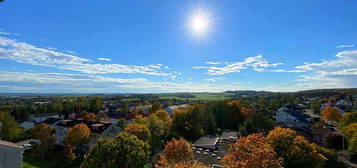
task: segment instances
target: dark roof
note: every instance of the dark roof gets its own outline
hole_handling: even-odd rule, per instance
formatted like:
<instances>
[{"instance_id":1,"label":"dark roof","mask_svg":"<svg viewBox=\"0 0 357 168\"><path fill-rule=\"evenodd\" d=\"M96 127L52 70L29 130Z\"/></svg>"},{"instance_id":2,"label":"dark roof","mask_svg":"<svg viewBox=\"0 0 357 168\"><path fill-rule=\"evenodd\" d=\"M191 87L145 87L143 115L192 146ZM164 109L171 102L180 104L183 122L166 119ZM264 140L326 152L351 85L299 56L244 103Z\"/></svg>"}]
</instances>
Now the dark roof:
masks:
<instances>
[{"instance_id":1,"label":"dark roof","mask_svg":"<svg viewBox=\"0 0 357 168\"><path fill-rule=\"evenodd\" d=\"M228 152L229 147L231 143L228 141L218 141L217 144L217 148L214 150L212 150L212 149L207 152L207 155L205 155L205 153L207 149L205 149L197 147L193 147L194 159L199 162L203 163L203 164L211 166L215 164L216 165L223 165L223 163L218 158L219 156L222 160L225 154L226 155ZM215 156L212 156L212 154L215 154ZM200 153L196 152L199 151ZM203 150L200 150L201 149Z\"/></svg>"},{"instance_id":2,"label":"dark roof","mask_svg":"<svg viewBox=\"0 0 357 168\"><path fill-rule=\"evenodd\" d=\"M75 125L82 123L86 124L91 130L91 132L100 133L101 133L113 124L107 123L96 122L81 120L83 119L76 119L74 120L62 120L62 121L57 123L56 125L58 126L67 127L67 128L72 127Z\"/></svg>"},{"instance_id":3,"label":"dark roof","mask_svg":"<svg viewBox=\"0 0 357 168\"><path fill-rule=\"evenodd\" d=\"M309 123L309 121L307 120L309 117L309 116L300 112L292 112L291 115L295 117L295 118L301 122L305 123Z\"/></svg>"},{"instance_id":4,"label":"dark roof","mask_svg":"<svg viewBox=\"0 0 357 168\"><path fill-rule=\"evenodd\" d=\"M54 124L62 119L58 118L49 118L45 120L41 123L49 124L50 125Z\"/></svg>"}]
</instances>

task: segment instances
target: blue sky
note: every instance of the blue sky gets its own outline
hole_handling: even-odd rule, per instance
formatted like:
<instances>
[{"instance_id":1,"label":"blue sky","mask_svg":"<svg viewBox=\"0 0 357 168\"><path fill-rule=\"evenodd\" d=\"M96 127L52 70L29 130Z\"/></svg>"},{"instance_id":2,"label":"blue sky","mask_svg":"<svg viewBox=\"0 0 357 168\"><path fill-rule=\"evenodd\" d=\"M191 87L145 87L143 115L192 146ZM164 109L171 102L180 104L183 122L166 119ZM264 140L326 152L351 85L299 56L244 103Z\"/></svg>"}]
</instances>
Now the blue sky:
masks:
<instances>
[{"instance_id":1,"label":"blue sky","mask_svg":"<svg viewBox=\"0 0 357 168\"><path fill-rule=\"evenodd\" d=\"M277 0L273 1L253 0L239 0L181 1L167 0L145 1L134 0L126 1L108 0L104 3L100 1L47 1L43 0L31 1L6 0L0 4L0 80L0 92L87 92L105 93L120 92L135 92L139 93L156 92L199 92L203 91L216 92L231 90L250 90L293 91L322 88L346 88L357 87L357 1L351 0ZM190 22L198 13L203 14L208 24L203 35L195 34Z\"/></svg>"}]
</instances>

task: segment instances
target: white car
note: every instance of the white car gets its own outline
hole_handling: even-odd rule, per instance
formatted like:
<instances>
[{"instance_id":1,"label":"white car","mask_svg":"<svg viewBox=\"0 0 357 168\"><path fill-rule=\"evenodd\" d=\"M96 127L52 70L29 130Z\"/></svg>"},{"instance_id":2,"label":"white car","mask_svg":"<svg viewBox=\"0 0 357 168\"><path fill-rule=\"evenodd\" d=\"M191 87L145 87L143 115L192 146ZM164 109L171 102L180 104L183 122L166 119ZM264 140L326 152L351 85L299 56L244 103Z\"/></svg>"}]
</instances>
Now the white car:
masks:
<instances>
[{"instance_id":1,"label":"white car","mask_svg":"<svg viewBox=\"0 0 357 168\"><path fill-rule=\"evenodd\" d=\"M29 148L33 146L30 144L22 144L23 149L24 148Z\"/></svg>"}]
</instances>

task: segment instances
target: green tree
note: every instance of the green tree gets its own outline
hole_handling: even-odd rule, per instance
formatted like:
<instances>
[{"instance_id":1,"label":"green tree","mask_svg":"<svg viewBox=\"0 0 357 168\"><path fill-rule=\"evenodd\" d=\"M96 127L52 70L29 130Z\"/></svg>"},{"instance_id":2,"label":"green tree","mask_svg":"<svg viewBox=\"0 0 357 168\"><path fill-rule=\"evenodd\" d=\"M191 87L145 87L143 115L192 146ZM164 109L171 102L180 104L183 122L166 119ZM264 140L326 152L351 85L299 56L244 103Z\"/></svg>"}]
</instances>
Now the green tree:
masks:
<instances>
[{"instance_id":1,"label":"green tree","mask_svg":"<svg viewBox=\"0 0 357 168\"><path fill-rule=\"evenodd\" d=\"M191 140L195 140L204 134L204 124L205 120L202 106L200 105L194 105L184 109L180 109L175 112L172 123L172 129L186 139Z\"/></svg>"},{"instance_id":2,"label":"green tree","mask_svg":"<svg viewBox=\"0 0 357 168\"><path fill-rule=\"evenodd\" d=\"M339 125L340 129L342 129L342 128L347 126L353 123L357 122L357 112L347 112L343 114L340 120Z\"/></svg>"},{"instance_id":3,"label":"green tree","mask_svg":"<svg viewBox=\"0 0 357 168\"><path fill-rule=\"evenodd\" d=\"M239 130L242 135L246 136L253 133L264 133L269 131L274 128L274 121L268 118L264 115L259 113L260 114L254 114L246 119L240 127L240 129Z\"/></svg>"},{"instance_id":4,"label":"green tree","mask_svg":"<svg viewBox=\"0 0 357 168\"><path fill-rule=\"evenodd\" d=\"M124 168L143 168L149 166L149 158L150 154L149 149L149 145L146 143L140 140L135 136L124 132L120 132L114 139L108 138L100 138L90 149L88 153L85 157L80 167L83 168L94 168L92 167L109 168L117 167Z\"/></svg>"},{"instance_id":5,"label":"green tree","mask_svg":"<svg viewBox=\"0 0 357 168\"><path fill-rule=\"evenodd\" d=\"M151 107L149 111L150 113L154 113L162 108L162 104L161 106L160 102L154 102Z\"/></svg>"},{"instance_id":6,"label":"green tree","mask_svg":"<svg viewBox=\"0 0 357 168\"><path fill-rule=\"evenodd\" d=\"M23 130L16 121L12 120L9 119L2 122L1 133L1 137L6 140L16 140L23 132Z\"/></svg>"},{"instance_id":7,"label":"green tree","mask_svg":"<svg viewBox=\"0 0 357 168\"><path fill-rule=\"evenodd\" d=\"M318 114L320 113L321 102L316 100L312 101L311 100L310 109L311 109L313 113Z\"/></svg>"}]
</instances>

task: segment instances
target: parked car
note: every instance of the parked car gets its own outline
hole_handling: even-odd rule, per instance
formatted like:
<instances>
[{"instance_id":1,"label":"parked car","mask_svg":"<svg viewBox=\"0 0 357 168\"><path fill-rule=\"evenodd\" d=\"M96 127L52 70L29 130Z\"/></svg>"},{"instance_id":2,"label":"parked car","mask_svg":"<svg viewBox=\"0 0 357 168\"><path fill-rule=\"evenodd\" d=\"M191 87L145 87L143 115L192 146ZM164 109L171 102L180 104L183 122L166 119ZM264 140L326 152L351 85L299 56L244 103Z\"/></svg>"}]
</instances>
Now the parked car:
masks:
<instances>
[{"instance_id":1,"label":"parked car","mask_svg":"<svg viewBox=\"0 0 357 168\"><path fill-rule=\"evenodd\" d=\"M29 148L33 146L30 144L22 144L23 149L24 148Z\"/></svg>"},{"instance_id":2,"label":"parked car","mask_svg":"<svg viewBox=\"0 0 357 168\"><path fill-rule=\"evenodd\" d=\"M41 143L37 140L33 140L28 143L32 145L37 145Z\"/></svg>"}]
</instances>

